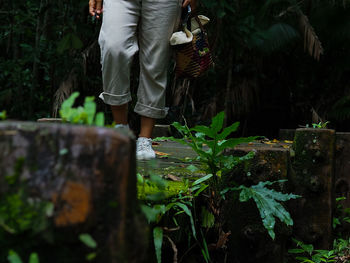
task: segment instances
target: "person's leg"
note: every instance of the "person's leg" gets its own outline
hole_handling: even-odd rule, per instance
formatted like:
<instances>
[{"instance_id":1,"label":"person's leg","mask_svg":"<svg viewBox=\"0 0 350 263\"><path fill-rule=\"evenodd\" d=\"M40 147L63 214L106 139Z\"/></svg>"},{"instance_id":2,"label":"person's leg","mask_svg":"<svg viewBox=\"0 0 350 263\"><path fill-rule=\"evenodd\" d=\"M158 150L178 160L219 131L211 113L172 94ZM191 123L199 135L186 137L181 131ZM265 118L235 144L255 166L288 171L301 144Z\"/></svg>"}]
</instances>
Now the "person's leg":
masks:
<instances>
[{"instance_id":1,"label":"person's leg","mask_svg":"<svg viewBox=\"0 0 350 263\"><path fill-rule=\"evenodd\" d=\"M169 40L178 23L181 12L181 8L182 0L142 0L141 21L139 36L140 54L140 76L138 92L137 96L138 100L134 110L141 116L141 131L140 135L145 135L149 136L155 123L155 119L165 118L167 111L165 104L165 91L167 84L167 72L171 52L170 47Z\"/></svg>"},{"instance_id":2,"label":"person's leg","mask_svg":"<svg viewBox=\"0 0 350 263\"><path fill-rule=\"evenodd\" d=\"M182 0L142 0L141 21L139 37L140 51L140 76L138 92L137 96L138 100L134 110L137 114L141 115L141 129L137 143L137 159L149 159L155 157L155 153L152 147L152 140L150 139L156 119L165 117L167 113L165 106L165 91L167 83L167 72L170 56L170 47L169 40L180 17Z\"/></svg>"},{"instance_id":3,"label":"person's leg","mask_svg":"<svg viewBox=\"0 0 350 263\"><path fill-rule=\"evenodd\" d=\"M130 70L134 54L138 51L138 43L136 35L136 31L140 15L141 4L139 0L104 0L103 9L103 20L99 38L99 42L101 49L101 59L102 69L103 91L99 97L107 104L111 105L114 121L118 124L127 124L127 103L131 100L130 87Z\"/></svg>"},{"instance_id":4,"label":"person's leg","mask_svg":"<svg viewBox=\"0 0 350 263\"><path fill-rule=\"evenodd\" d=\"M117 124L127 125L128 123L128 104L124 104L122 105L117 105L119 106L113 105L111 107L112 113L114 122Z\"/></svg>"},{"instance_id":5,"label":"person's leg","mask_svg":"<svg viewBox=\"0 0 350 263\"><path fill-rule=\"evenodd\" d=\"M155 125L156 119L143 116L141 116L141 128L140 132L139 137L151 138L153 129Z\"/></svg>"}]
</instances>

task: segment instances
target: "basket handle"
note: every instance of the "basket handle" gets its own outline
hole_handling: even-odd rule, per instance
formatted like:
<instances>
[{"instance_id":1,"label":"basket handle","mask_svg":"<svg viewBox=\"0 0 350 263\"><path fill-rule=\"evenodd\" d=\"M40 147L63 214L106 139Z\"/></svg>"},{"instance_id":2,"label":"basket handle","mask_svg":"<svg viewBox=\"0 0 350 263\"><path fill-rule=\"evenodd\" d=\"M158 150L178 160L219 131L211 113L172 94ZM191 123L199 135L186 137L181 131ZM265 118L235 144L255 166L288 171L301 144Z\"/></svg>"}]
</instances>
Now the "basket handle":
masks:
<instances>
[{"instance_id":1,"label":"basket handle","mask_svg":"<svg viewBox=\"0 0 350 263\"><path fill-rule=\"evenodd\" d=\"M194 17L200 28L203 33L205 33L205 31L203 26L200 20L201 19L199 19L197 14L194 14Z\"/></svg>"}]
</instances>

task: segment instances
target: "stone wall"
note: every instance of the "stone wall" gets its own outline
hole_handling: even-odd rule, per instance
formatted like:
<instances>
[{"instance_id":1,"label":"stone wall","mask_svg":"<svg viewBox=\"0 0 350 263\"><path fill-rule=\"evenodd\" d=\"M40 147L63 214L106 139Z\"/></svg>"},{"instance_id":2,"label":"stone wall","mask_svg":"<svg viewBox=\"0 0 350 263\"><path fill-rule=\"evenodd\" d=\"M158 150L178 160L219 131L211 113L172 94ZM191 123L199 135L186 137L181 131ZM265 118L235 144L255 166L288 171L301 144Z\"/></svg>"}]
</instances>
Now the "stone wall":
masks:
<instances>
[{"instance_id":1,"label":"stone wall","mask_svg":"<svg viewBox=\"0 0 350 263\"><path fill-rule=\"evenodd\" d=\"M118 133L112 129L72 125L23 122L0 122L0 196L4 197L9 192L11 187L22 187L28 194L27 199L48 202L53 204L54 208L49 229L45 230L54 233L52 237L53 245L43 244L48 255L41 262L80 262L84 261L86 251L81 251L78 237L80 233L89 233L98 243L97 262L139 262L144 257L147 243L146 225L139 215L136 192L135 159L135 141L132 137ZM65 260L55 257L55 250L62 246L65 250ZM69 249L77 259L68 261ZM40 256L45 257L45 253Z\"/></svg>"}]
</instances>

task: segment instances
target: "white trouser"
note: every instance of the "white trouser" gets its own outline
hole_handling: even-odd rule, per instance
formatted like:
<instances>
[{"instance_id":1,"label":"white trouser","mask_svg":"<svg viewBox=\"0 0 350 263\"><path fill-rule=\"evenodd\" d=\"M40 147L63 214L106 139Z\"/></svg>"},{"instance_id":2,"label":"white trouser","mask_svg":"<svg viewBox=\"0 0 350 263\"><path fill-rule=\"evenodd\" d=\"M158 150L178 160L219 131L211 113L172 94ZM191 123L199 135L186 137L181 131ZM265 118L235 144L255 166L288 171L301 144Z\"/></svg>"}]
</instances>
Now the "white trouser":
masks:
<instances>
[{"instance_id":1,"label":"white trouser","mask_svg":"<svg viewBox=\"0 0 350 263\"><path fill-rule=\"evenodd\" d=\"M99 42L101 49L101 57L103 84L104 92L101 93L100 97L106 104L113 105L121 105L131 101L130 86L130 69L134 54L139 50L140 71L139 84L137 95L138 100L136 105L134 111L143 116L154 118L164 118L168 112L165 106L165 91L167 83L167 72L171 51L169 40L172 34L178 25L180 19L182 0L104 0L103 9L103 20L99 38ZM139 30L137 30L139 22Z\"/></svg>"}]
</instances>

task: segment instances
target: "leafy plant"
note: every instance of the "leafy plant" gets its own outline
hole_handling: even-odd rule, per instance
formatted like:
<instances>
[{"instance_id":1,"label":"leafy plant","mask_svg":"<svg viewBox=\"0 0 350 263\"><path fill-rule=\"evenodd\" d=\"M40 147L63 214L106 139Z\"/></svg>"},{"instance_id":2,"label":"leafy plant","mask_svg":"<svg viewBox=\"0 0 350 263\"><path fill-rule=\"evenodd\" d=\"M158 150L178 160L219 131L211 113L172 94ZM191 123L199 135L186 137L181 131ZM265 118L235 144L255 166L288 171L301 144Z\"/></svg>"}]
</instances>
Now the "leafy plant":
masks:
<instances>
[{"instance_id":1,"label":"leafy plant","mask_svg":"<svg viewBox=\"0 0 350 263\"><path fill-rule=\"evenodd\" d=\"M68 99L64 101L59 112L61 117L63 121L72 123L77 124L83 124L94 125L104 127L104 115L102 112L96 113L96 104L94 101L94 97L85 97L84 107L80 106L76 108L73 107L75 100L79 96L79 92L74 92Z\"/></svg>"},{"instance_id":2,"label":"leafy plant","mask_svg":"<svg viewBox=\"0 0 350 263\"><path fill-rule=\"evenodd\" d=\"M301 241L299 241L295 239L293 239L293 240L299 248L291 249L288 250L289 253L294 254L299 254L302 256L296 256L295 259L302 263L319 263L323 262L327 263L336 261L336 257L335 252L334 250L315 250L312 244L305 244Z\"/></svg>"},{"instance_id":3,"label":"leafy plant","mask_svg":"<svg viewBox=\"0 0 350 263\"><path fill-rule=\"evenodd\" d=\"M49 234L48 228L50 223L49 218L53 216L54 205L50 202L41 200L30 196L30 192L28 188L25 180L19 178L22 170L24 159L19 157L15 165L13 174L5 176L5 179L7 183L7 192L2 194L0 200L0 241L2 245L2 251L0 251L0 256L3 257L9 247L10 249L7 256L8 261L12 263L21 263L23 259L18 255L23 253L22 247L25 247L22 242L27 242L30 244L34 237L38 238L41 235ZM29 259L29 263L39 263L39 259L37 253L31 253ZM12 249L14 245L17 249Z\"/></svg>"},{"instance_id":4,"label":"leafy plant","mask_svg":"<svg viewBox=\"0 0 350 263\"><path fill-rule=\"evenodd\" d=\"M140 206L149 223L155 224L153 231L153 236L155 249L158 262L161 262L161 251L163 239L164 236L162 227L158 226L159 223L165 214L172 214L172 219L175 225L178 225L176 218L179 215L184 214L189 218L191 232L194 239L197 239L196 229L192 211L192 199L206 188L203 185L203 180L193 182L190 187L187 181L175 196L170 197L166 194L168 188L169 190L168 182L157 175L151 174L149 179L145 178L138 174L138 183L144 186L141 191L145 191L145 185L158 189L152 193L143 195L146 202Z\"/></svg>"},{"instance_id":5,"label":"leafy plant","mask_svg":"<svg viewBox=\"0 0 350 263\"><path fill-rule=\"evenodd\" d=\"M313 123L312 126L312 128L324 129L328 127L327 126L329 123L329 121L327 121L325 122ZM309 126L310 125L306 125L307 129Z\"/></svg>"},{"instance_id":6,"label":"leafy plant","mask_svg":"<svg viewBox=\"0 0 350 263\"><path fill-rule=\"evenodd\" d=\"M183 127L180 123L176 122L172 124L180 133L184 137L180 139L172 137L160 137L155 140L164 140L168 139L191 147L198 155L196 159L202 163L206 168L206 174L212 174L214 179L220 177L229 172L240 162L248 160L254 156L254 152L251 152L241 157L229 155L225 155L224 151L229 148L233 148L239 144L251 142L257 138L257 136L244 138L228 138L233 132L237 131L239 125L239 121L223 129L224 120L225 116L224 112L221 112L213 118L209 127L201 125L198 125L190 129L186 124Z\"/></svg>"},{"instance_id":7,"label":"leafy plant","mask_svg":"<svg viewBox=\"0 0 350 263\"><path fill-rule=\"evenodd\" d=\"M341 203L341 201L346 200L346 197L340 197L336 198L336 208L335 215L333 218L333 225L332 223L333 229L336 229L338 225L340 225L343 223L350 223L350 208L344 208Z\"/></svg>"},{"instance_id":8,"label":"leafy plant","mask_svg":"<svg viewBox=\"0 0 350 263\"><path fill-rule=\"evenodd\" d=\"M0 112L0 120L5 120L7 116L6 115L6 110L5 112L4 110Z\"/></svg>"},{"instance_id":9,"label":"leafy plant","mask_svg":"<svg viewBox=\"0 0 350 263\"><path fill-rule=\"evenodd\" d=\"M350 259L350 238L346 239L338 238L339 239L335 239L333 243L333 248L334 252L340 260L344 260L341 262L346 262L346 260Z\"/></svg>"},{"instance_id":10,"label":"leafy plant","mask_svg":"<svg viewBox=\"0 0 350 263\"><path fill-rule=\"evenodd\" d=\"M273 240L275 237L274 229L275 223L275 218L278 218L282 222L289 226L293 225L293 221L289 213L279 202L299 198L300 196L292 194L284 194L271 189L266 188L265 186L270 185L270 186L276 183L283 183L287 180L278 180L280 181L270 182L268 181L264 182L260 182L256 185L250 187L246 187L242 185L238 187L234 188L227 188L220 193L225 194L228 190L240 191L239 199L242 203L252 199L254 200L260 213L261 218L264 226Z\"/></svg>"},{"instance_id":11,"label":"leafy plant","mask_svg":"<svg viewBox=\"0 0 350 263\"><path fill-rule=\"evenodd\" d=\"M8 254L8 259L9 263L23 263L22 259L21 258L15 251L11 250L10 250ZM39 263L39 258L37 254L38 253L31 253L29 257L29 259L28 263Z\"/></svg>"},{"instance_id":12,"label":"leafy plant","mask_svg":"<svg viewBox=\"0 0 350 263\"><path fill-rule=\"evenodd\" d=\"M229 138L230 135L237 130L239 123L237 122L223 129L224 118L225 118L224 112L221 112L214 117L209 127L205 126L196 126L190 129L185 125L183 126L178 123L172 124L183 136L182 140L172 137L162 137L157 139L169 139L189 146L199 155L196 159L206 166L207 178L203 176L203 180L215 179L210 181L213 191L222 195L231 190L240 191L240 201L244 202L252 198L256 203L263 221L263 225L267 230L270 236L274 239L275 235L274 231L275 217L279 218L282 222L288 225L292 225L293 221L289 214L279 202L297 198L300 196L289 194L285 194L266 188L265 186L284 182L283 180L275 182L261 182L257 185L249 187L242 186L222 189L218 181L222 177L231 171L237 164L250 159L255 155L253 151L241 157L230 155L225 155L224 151L229 148L233 148L239 144L244 143L248 143L256 139L257 136L242 138ZM215 194L215 198L218 199L218 194ZM215 201L220 203L220 200Z\"/></svg>"},{"instance_id":13,"label":"leafy plant","mask_svg":"<svg viewBox=\"0 0 350 263\"><path fill-rule=\"evenodd\" d=\"M84 233L79 235L79 239L83 244L92 249L96 249L97 247L97 243L90 234ZM96 251L95 251L86 255L86 257L85 257L87 261L91 261L96 258L97 254Z\"/></svg>"},{"instance_id":14,"label":"leafy plant","mask_svg":"<svg viewBox=\"0 0 350 263\"><path fill-rule=\"evenodd\" d=\"M230 135L237 130L239 123L237 122L223 129L225 115L223 111L213 118L210 126L205 126L201 125L190 128L185 124L174 123L173 126L179 131L183 138L167 137L160 137L155 140L164 140L169 139L190 147L197 153L197 157L188 161L197 161L193 163L186 168L193 171L200 170L204 170L204 175L191 182L185 180L185 187L174 196L168 199L168 196L162 192L166 189L166 183L159 178L151 174L148 180L138 174L138 181L142 184L154 184L158 186L160 191L152 194L144 199L155 202L159 198L163 199L163 203L153 203L149 202L141 206L141 208L150 222L159 223L164 214L168 213L173 208L175 212L173 219L177 226L177 222L175 216L180 213L184 213L189 217L192 234L197 244L200 248L204 259L207 263L211 261L204 232L202 228L208 229L213 227L220 229L220 220L218 223L218 211L220 207L221 200L225 199L225 194L230 191L239 191L239 200L243 202L253 199L256 203L262 219L263 224L271 238L275 238L274 228L275 224L275 218L288 225L292 225L293 221L288 213L280 202L285 201L299 197L297 195L281 193L266 187L277 183L282 184L286 180L282 180L275 182L261 182L250 187L240 185L233 180L234 187L227 187L222 180L236 165L249 160L256 154L252 151L242 156L237 156L226 154L226 150L232 148L242 143L248 143L257 138L257 136L244 138L231 138ZM158 263L161 259L161 245L160 241L163 236L160 228L157 224L154 233L154 239ZM200 211L201 217L196 216L195 198L200 195L205 201ZM200 218L197 224L194 218Z\"/></svg>"}]
</instances>

